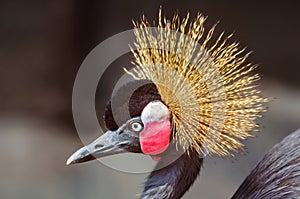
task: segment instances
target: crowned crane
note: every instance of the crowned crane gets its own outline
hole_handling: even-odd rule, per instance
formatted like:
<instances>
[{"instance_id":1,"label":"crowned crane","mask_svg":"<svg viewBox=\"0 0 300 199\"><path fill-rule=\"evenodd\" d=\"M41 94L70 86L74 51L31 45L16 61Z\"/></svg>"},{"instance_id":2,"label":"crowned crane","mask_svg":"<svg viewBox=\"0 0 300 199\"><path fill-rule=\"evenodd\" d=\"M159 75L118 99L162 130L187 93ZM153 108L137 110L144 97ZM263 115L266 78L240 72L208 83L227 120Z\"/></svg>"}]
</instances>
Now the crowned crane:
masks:
<instances>
[{"instance_id":1,"label":"crowned crane","mask_svg":"<svg viewBox=\"0 0 300 199\"><path fill-rule=\"evenodd\" d=\"M260 92L254 84L260 77L256 74L251 74L255 66L245 61L249 55L240 50L237 43L231 43L227 40L232 36L224 38L223 33L218 37L214 43L209 45L216 26L212 27L205 35L204 26L205 19L200 13L187 27L189 16L181 20L176 13L171 21L161 17L161 9L159 15L158 26L154 31L150 28L150 24L144 16L140 22L134 22L136 40L135 44L136 50L132 50L136 67L126 72L137 80L124 86L107 105L104 117L106 125L109 130L90 144L76 151L67 161L67 165L83 162L110 155L129 152L149 155L158 162L156 168L152 171L144 185L144 189L141 195L141 199L179 199L192 186L199 173L206 155L214 154L224 157L233 156L233 153L243 150L242 140L246 139L258 126L255 121L265 110L264 104L267 100L260 96ZM258 198L262 199L291 198L300 198L300 131L297 131L275 146L262 160L246 179L232 198ZM116 123L114 114L119 113L118 118L124 113L123 104L127 99L130 118L121 118L122 124ZM135 87L130 98L123 99L121 94ZM121 106L113 107L115 99ZM136 88L135 84L141 85Z\"/></svg>"}]
</instances>

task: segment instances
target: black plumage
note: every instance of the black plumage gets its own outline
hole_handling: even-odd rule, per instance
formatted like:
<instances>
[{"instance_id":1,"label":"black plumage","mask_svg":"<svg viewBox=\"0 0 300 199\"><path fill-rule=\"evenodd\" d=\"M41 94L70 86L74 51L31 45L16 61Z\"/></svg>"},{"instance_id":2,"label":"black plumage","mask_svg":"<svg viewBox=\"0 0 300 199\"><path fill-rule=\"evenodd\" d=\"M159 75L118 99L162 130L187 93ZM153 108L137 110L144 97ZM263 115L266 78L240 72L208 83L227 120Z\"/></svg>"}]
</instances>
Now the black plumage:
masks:
<instances>
[{"instance_id":1,"label":"black plumage","mask_svg":"<svg viewBox=\"0 0 300 199\"><path fill-rule=\"evenodd\" d=\"M239 199L243 198L254 199L300 199L300 129L285 138L281 142L277 144L266 154L245 180L231 199Z\"/></svg>"},{"instance_id":2,"label":"black plumage","mask_svg":"<svg viewBox=\"0 0 300 199\"><path fill-rule=\"evenodd\" d=\"M154 199L166 198L177 199L181 198L184 194L192 185L198 176L203 163L203 159L199 156L197 152L193 150L189 150L189 154L185 153L181 155L178 159L171 163L163 157L161 161L157 165L154 171L149 175L144 187L144 190L141 196L142 199Z\"/></svg>"}]
</instances>

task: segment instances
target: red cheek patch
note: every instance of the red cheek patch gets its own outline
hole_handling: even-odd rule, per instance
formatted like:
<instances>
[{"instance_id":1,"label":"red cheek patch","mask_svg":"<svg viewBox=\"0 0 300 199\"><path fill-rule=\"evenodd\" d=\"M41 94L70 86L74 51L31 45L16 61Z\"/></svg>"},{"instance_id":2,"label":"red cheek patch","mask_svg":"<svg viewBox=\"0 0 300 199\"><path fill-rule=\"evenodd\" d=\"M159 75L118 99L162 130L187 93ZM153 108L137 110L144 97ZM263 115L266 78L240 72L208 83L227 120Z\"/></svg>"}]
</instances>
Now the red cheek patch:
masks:
<instances>
[{"instance_id":1,"label":"red cheek patch","mask_svg":"<svg viewBox=\"0 0 300 199\"><path fill-rule=\"evenodd\" d=\"M144 154L156 155L161 153L166 150L169 144L170 140L170 122L168 119L167 121L161 122L154 122L148 123L145 125L145 129L140 133L140 140L141 148Z\"/></svg>"}]
</instances>

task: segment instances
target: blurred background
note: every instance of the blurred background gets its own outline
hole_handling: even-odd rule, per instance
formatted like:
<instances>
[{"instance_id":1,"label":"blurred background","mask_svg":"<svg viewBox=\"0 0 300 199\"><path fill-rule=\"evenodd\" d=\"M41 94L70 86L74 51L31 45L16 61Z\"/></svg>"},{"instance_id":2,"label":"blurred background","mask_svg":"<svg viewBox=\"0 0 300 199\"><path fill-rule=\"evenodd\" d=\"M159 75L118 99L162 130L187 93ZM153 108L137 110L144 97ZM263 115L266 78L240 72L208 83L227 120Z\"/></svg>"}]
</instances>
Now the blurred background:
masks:
<instances>
[{"instance_id":1,"label":"blurred background","mask_svg":"<svg viewBox=\"0 0 300 199\"><path fill-rule=\"evenodd\" d=\"M72 87L77 71L85 57L100 42L113 35L132 28L131 19L138 20L143 13L151 21L156 20L159 6L162 5L164 14L170 18L176 10L182 17L189 11L192 17L199 12L209 16L207 23L207 28L220 20L218 28L229 34L234 32L237 40L250 51L254 51L249 60L260 65L257 71L262 74L261 87L264 96L275 98L269 105L269 110L260 121L262 128L257 137L246 141L248 155L238 155L233 159L207 158L199 179L183 198L201 198L206 199L229 198L248 174L265 152L287 135L300 127L300 80L299 76L300 32L299 5L293 1L242 1L232 0L228 1L204 0L182 1L178 0L158 1L137 1L130 0L88 1L55 0L37 1L29 0L25 1L1 0L0 5L0 157L0 198L7 199L54 199L137 198L147 174L128 174L113 170L97 162L66 167L65 162L69 155L82 145L73 123L71 103L72 103ZM103 91L103 102L110 97L107 92Z\"/></svg>"}]
</instances>

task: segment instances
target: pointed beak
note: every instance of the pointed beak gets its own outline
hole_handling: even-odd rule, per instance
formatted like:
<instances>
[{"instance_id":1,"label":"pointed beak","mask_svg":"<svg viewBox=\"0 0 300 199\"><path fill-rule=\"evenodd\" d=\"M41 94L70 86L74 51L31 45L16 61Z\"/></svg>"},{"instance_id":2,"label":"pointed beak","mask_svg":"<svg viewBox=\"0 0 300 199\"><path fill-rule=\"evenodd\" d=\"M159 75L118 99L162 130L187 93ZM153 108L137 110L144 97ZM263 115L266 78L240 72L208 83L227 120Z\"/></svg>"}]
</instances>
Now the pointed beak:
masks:
<instances>
[{"instance_id":1,"label":"pointed beak","mask_svg":"<svg viewBox=\"0 0 300 199\"><path fill-rule=\"evenodd\" d=\"M125 132L121 126L118 130L114 131L108 131L104 134L88 145L83 147L79 149L73 154L69 157L66 163L67 165L85 162L110 155L124 153L128 152L139 153L141 152L141 150L139 142L139 138L134 134L125 130Z\"/></svg>"}]
</instances>

